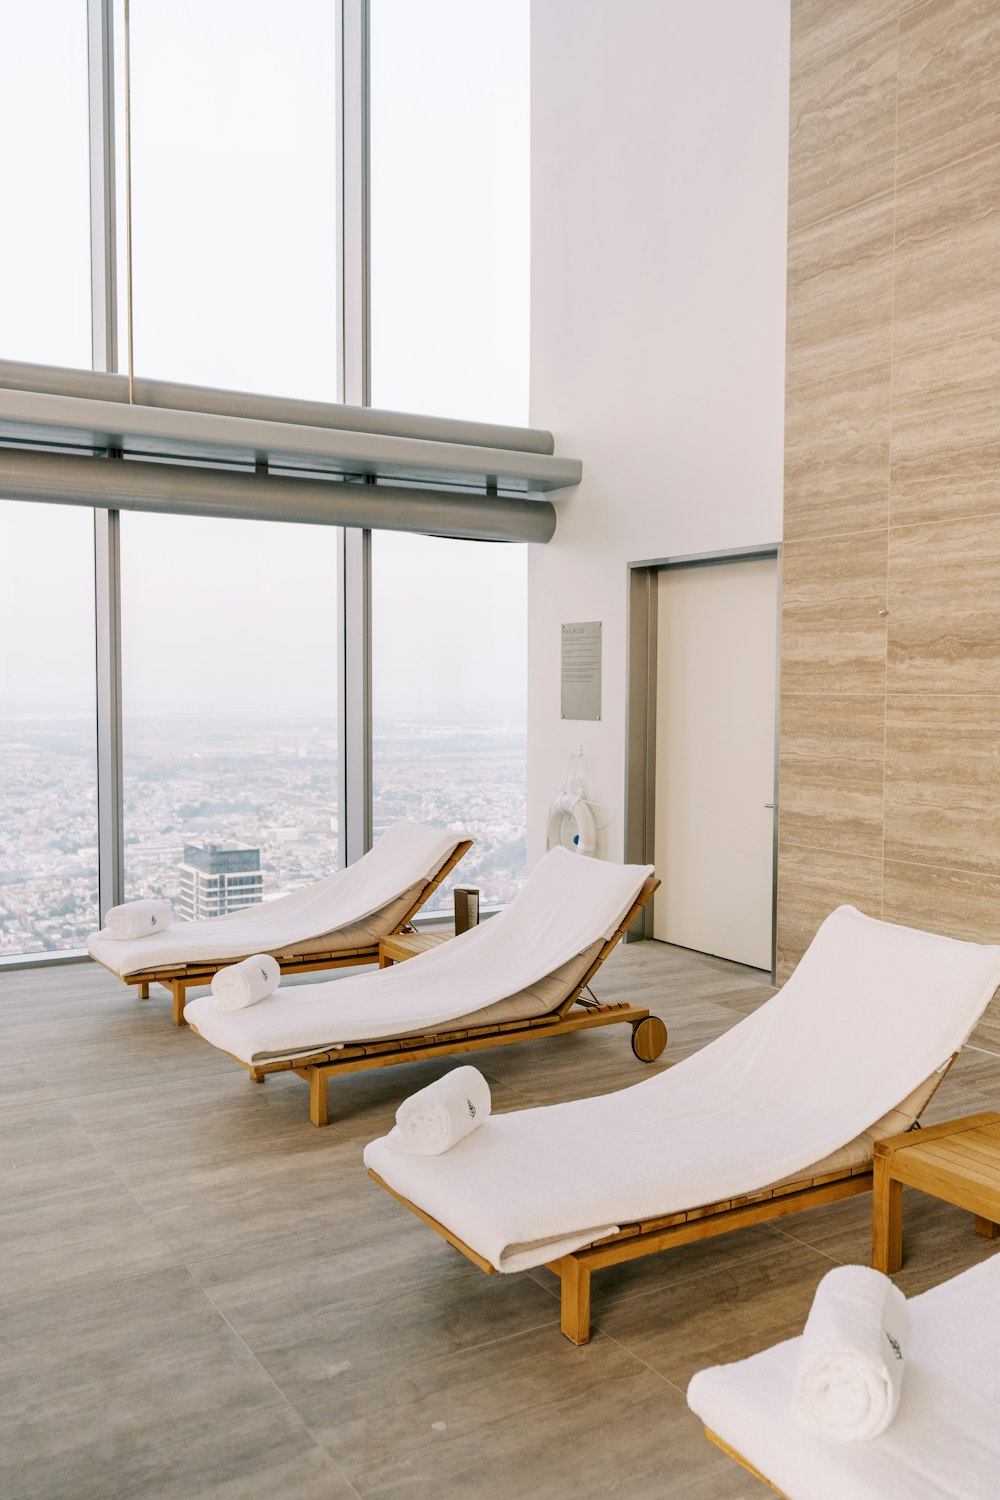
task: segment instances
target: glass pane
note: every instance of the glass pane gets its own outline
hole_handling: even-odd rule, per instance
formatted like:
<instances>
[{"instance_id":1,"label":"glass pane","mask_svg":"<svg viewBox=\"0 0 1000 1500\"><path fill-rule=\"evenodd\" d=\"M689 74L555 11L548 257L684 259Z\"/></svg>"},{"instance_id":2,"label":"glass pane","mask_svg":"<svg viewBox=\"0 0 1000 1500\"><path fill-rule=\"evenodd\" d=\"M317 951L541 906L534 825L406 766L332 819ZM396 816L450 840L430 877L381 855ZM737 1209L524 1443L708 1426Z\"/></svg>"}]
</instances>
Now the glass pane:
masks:
<instances>
[{"instance_id":1,"label":"glass pane","mask_svg":"<svg viewBox=\"0 0 1000 1500\"><path fill-rule=\"evenodd\" d=\"M529 0L371 0L371 103L372 401L375 406L520 424L527 421L528 389L530 167L529 156Z\"/></svg>"},{"instance_id":2,"label":"glass pane","mask_svg":"<svg viewBox=\"0 0 1000 1500\"><path fill-rule=\"evenodd\" d=\"M332 873L338 865L336 677L336 529L185 517L127 514L122 517L122 565L125 879L127 899L155 895L173 902L177 918L218 914L286 892Z\"/></svg>"},{"instance_id":3,"label":"glass pane","mask_svg":"<svg viewBox=\"0 0 1000 1500\"><path fill-rule=\"evenodd\" d=\"M469 830L477 840L449 883L442 885L427 910L450 909L454 884L479 886L483 904L506 903L524 878L526 852L527 553L523 546L486 544L376 532L372 539L373 691L373 810L375 835L398 817Z\"/></svg>"},{"instance_id":4,"label":"glass pane","mask_svg":"<svg viewBox=\"0 0 1000 1500\"><path fill-rule=\"evenodd\" d=\"M31 0L30 4L4 5L0 53L0 197L5 209L5 230L0 236L0 358L89 368L91 363L87 29L86 0Z\"/></svg>"},{"instance_id":5,"label":"glass pane","mask_svg":"<svg viewBox=\"0 0 1000 1500\"><path fill-rule=\"evenodd\" d=\"M0 956L85 947L87 935L98 927L93 554L93 524L90 510L0 500L0 784L3 788L3 816L0 822Z\"/></svg>"},{"instance_id":6,"label":"glass pane","mask_svg":"<svg viewBox=\"0 0 1000 1500\"><path fill-rule=\"evenodd\" d=\"M284 395L336 401L336 6L329 0L146 0L131 7L132 169L135 369L146 376Z\"/></svg>"}]
</instances>

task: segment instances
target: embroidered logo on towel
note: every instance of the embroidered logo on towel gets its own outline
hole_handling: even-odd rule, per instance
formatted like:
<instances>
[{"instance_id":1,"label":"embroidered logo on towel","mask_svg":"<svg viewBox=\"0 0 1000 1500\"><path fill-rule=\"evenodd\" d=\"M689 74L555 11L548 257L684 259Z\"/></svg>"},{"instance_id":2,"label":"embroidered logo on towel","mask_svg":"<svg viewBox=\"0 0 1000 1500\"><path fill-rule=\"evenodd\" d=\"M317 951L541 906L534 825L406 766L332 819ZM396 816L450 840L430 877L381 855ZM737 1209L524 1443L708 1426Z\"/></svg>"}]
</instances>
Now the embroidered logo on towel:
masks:
<instances>
[{"instance_id":1,"label":"embroidered logo on towel","mask_svg":"<svg viewBox=\"0 0 1000 1500\"><path fill-rule=\"evenodd\" d=\"M266 981L268 978L268 973L266 969L262 968L260 970L262 977Z\"/></svg>"},{"instance_id":2,"label":"embroidered logo on towel","mask_svg":"<svg viewBox=\"0 0 1000 1500\"><path fill-rule=\"evenodd\" d=\"M897 1360L902 1361L903 1358L900 1343L884 1328L884 1332L888 1342L894 1353Z\"/></svg>"},{"instance_id":3,"label":"embroidered logo on towel","mask_svg":"<svg viewBox=\"0 0 1000 1500\"><path fill-rule=\"evenodd\" d=\"M475 1118L477 1112L474 1104L471 1100L467 1098L467 1105L469 1112L471 1118Z\"/></svg>"},{"instance_id":4,"label":"embroidered logo on towel","mask_svg":"<svg viewBox=\"0 0 1000 1500\"><path fill-rule=\"evenodd\" d=\"M155 915L151 915L150 918L151 926L155 927L157 924L157 918Z\"/></svg>"}]
</instances>

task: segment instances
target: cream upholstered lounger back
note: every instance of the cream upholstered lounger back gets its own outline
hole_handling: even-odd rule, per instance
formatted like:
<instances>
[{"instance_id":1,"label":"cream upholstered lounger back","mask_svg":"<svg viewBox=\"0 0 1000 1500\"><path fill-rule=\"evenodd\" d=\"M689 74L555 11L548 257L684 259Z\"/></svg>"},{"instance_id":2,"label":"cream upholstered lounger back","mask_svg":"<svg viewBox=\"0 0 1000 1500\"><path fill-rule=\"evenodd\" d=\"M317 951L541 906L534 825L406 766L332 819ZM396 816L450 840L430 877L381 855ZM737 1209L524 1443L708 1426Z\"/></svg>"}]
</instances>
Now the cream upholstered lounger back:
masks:
<instances>
[{"instance_id":1,"label":"cream upholstered lounger back","mask_svg":"<svg viewBox=\"0 0 1000 1500\"><path fill-rule=\"evenodd\" d=\"M357 923L293 943L275 953L279 961L289 961L328 951L335 936L337 948L347 951L355 948L364 949L376 945L380 939L394 933L416 902L432 877L428 880L418 881L384 907Z\"/></svg>"}]
</instances>

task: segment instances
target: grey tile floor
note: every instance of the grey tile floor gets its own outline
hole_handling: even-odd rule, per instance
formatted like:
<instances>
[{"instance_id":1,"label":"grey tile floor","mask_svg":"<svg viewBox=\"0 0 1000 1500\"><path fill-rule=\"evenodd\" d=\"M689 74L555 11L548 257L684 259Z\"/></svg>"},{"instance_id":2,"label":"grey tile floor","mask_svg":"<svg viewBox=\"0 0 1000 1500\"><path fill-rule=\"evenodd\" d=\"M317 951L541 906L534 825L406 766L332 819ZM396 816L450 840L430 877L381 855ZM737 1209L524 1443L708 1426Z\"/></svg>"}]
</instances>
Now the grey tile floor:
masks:
<instances>
[{"instance_id":1,"label":"grey tile floor","mask_svg":"<svg viewBox=\"0 0 1000 1500\"><path fill-rule=\"evenodd\" d=\"M361 1144L389 1128L396 1103L452 1064L415 1064L342 1081L332 1098L334 1124L322 1131L308 1124L305 1084L280 1074L258 1088L237 1065L171 1023L165 991L143 1003L94 965L11 972L0 979L0 1493L9 1500L249 1500L295 1495L297 1499L538 1500L605 1496L745 1500L768 1493L707 1445L683 1398L686 1381L701 1365L739 1357L800 1329L818 1280L834 1262L867 1259L870 1201L865 1197L607 1271L595 1280L594 1339L578 1350L559 1336L556 1280L547 1272L488 1279L371 1184L361 1168ZM756 974L651 942L619 949L596 986L602 998L631 998L660 1012L671 1031L665 1067L721 1033L771 993ZM478 1054L500 1110L627 1086L650 1072L632 1058L624 1027ZM965 1214L908 1193L903 1290L920 1291L992 1252ZM995 1022L960 1059L927 1114L939 1119L1000 1104Z\"/></svg>"}]
</instances>

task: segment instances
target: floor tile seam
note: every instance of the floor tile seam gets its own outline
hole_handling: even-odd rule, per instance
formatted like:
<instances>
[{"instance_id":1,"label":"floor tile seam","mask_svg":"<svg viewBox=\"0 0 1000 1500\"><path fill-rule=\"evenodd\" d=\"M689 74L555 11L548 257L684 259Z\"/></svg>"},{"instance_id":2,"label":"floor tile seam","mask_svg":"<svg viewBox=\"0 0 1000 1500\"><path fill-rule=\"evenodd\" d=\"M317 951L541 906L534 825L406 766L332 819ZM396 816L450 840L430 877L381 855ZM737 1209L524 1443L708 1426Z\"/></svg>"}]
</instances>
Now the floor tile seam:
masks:
<instances>
[{"instance_id":1,"label":"floor tile seam","mask_svg":"<svg viewBox=\"0 0 1000 1500\"><path fill-rule=\"evenodd\" d=\"M74 1111L73 1104L69 1102L66 1107L72 1120L98 1158L110 1172L114 1178L154 1231L158 1238L162 1238L162 1231L158 1228L144 1205L124 1179L117 1167L93 1135L87 1125ZM169 1241L165 1241L166 1248L172 1251Z\"/></svg>"},{"instance_id":2,"label":"floor tile seam","mask_svg":"<svg viewBox=\"0 0 1000 1500\"><path fill-rule=\"evenodd\" d=\"M175 1250L168 1237L156 1222L153 1213L149 1210L122 1175L121 1171L94 1140L85 1126L80 1124L79 1128L83 1131L95 1151L111 1172L129 1198L135 1205L158 1239L163 1241L165 1248L172 1254L176 1254L178 1263L189 1269L182 1254Z\"/></svg>"},{"instance_id":3,"label":"floor tile seam","mask_svg":"<svg viewBox=\"0 0 1000 1500\"><path fill-rule=\"evenodd\" d=\"M194 1163L154 1163L158 1167L166 1166L169 1171L180 1170L186 1173L208 1170L244 1162L254 1162L253 1151L244 1157L236 1157L221 1147L219 1155ZM121 1174L133 1170L142 1170L141 1164L120 1163L120 1167L115 1164L100 1143L100 1138L95 1137L84 1122L73 1116L75 1122L101 1159L114 1173L123 1186L141 1205L141 1200ZM336 1126L331 1124L323 1129L335 1132L340 1144L356 1144L356 1139L348 1135ZM282 1153L282 1159L287 1165L288 1153ZM317 1142L317 1152L323 1142ZM121 1132L114 1132L115 1140ZM313 1153L311 1149L307 1154L310 1158ZM152 1210L145 1210L148 1214L152 1215Z\"/></svg>"},{"instance_id":4,"label":"floor tile seam","mask_svg":"<svg viewBox=\"0 0 1000 1500\"><path fill-rule=\"evenodd\" d=\"M654 1295L661 1288L657 1285L645 1290L622 1290L616 1296L615 1301L616 1305L635 1302L646 1296ZM688 1284L718 1273L720 1267L715 1265L673 1277L674 1284ZM733 1254L732 1250L726 1265L727 1270L730 1265L741 1266L759 1258L752 1253ZM552 1286L544 1282L535 1282L552 1295L554 1299L561 1300L561 1288L558 1282ZM769 1234L778 1235L784 1233L777 1226L769 1223L750 1226ZM761 1252L765 1256L773 1246L763 1246ZM598 1324L592 1320L592 1327L597 1328Z\"/></svg>"},{"instance_id":5,"label":"floor tile seam","mask_svg":"<svg viewBox=\"0 0 1000 1500\"><path fill-rule=\"evenodd\" d=\"M678 1393L682 1400L686 1401L686 1389L682 1388L625 1342L597 1324L592 1324L592 1332L600 1332L602 1337L619 1347L629 1358L634 1359L663 1383Z\"/></svg>"},{"instance_id":6,"label":"floor tile seam","mask_svg":"<svg viewBox=\"0 0 1000 1500\"><path fill-rule=\"evenodd\" d=\"M452 1359L517 1340L546 1329L558 1328L558 1316L552 1319L532 1324L522 1329L474 1344L464 1345L453 1351L446 1358Z\"/></svg>"},{"instance_id":7,"label":"floor tile seam","mask_svg":"<svg viewBox=\"0 0 1000 1500\"><path fill-rule=\"evenodd\" d=\"M73 1294L82 1295L81 1282L64 1282L36 1292L19 1293L9 1298L0 1296L0 1317L9 1307L19 1311L39 1305L54 1298L62 1298ZM183 1260L179 1258L176 1260L123 1273L105 1280L97 1276L90 1276L84 1279L83 1285L104 1290L150 1277L160 1276L169 1271L189 1270Z\"/></svg>"},{"instance_id":8,"label":"floor tile seam","mask_svg":"<svg viewBox=\"0 0 1000 1500\"><path fill-rule=\"evenodd\" d=\"M813 1252L836 1266L857 1263L852 1261L846 1262L829 1252L792 1234L786 1229L776 1228L776 1232L792 1242Z\"/></svg>"},{"instance_id":9,"label":"floor tile seam","mask_svg":"<svg viewBox=\"0 0 1000 1500\"><path fill-rule=\"evenodd\" d=\"M275 1392L284 1407L307 1434L311 1442L319 1451L333 1470L349 1488L350 1492L360 1500L364 1498L304 1417L254 1351L206 1287L200 1282L191 1266L185 1264L184 1268L192 1282Z\"/></svg>"},{"instance_id":10,"label":"floor tile seam","mask_svg":"<svg viewBox=\"0 0 1000 1500\"><path fill-rule=\"evenodd\" d=\"M171 1241L169 1236L158 1221L168 1215L172 1210L155 1211L147 1207L142 1200L123 1178L118 1168L95 1143L91 1142L95 1150L140 1212L169 1255L176 1257L170 1264L182 1266L197 1282L192 1269L191 1261L209 1258L200 1256L194 1257L176 1249Z\"/></svg>"}]
</instances>

